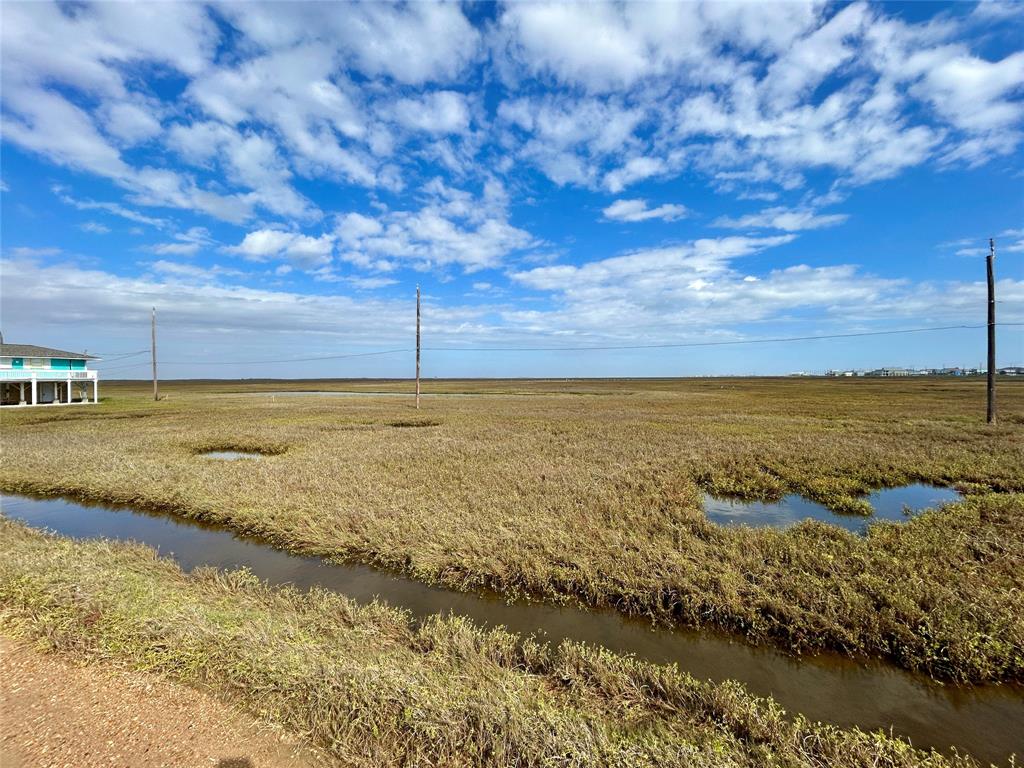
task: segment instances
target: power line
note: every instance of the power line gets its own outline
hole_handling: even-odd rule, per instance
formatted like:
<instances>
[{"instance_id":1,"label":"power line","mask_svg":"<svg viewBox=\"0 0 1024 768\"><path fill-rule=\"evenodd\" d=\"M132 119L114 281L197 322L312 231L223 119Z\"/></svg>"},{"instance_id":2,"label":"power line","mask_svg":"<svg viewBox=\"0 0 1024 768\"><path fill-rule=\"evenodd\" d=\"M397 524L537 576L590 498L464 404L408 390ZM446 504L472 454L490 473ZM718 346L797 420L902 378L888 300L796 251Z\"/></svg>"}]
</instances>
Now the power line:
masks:
<instances>
[{"instance_id":1,"label":"power line","mask_svg":"<svg viewBox=\"0 0 1024 768\"><path fill-rule=\"evenodd\" d=\"M927 327L881 331L871 331L821 335L701 342L667 343L634 345L531 347L440 347L424 348L425 351L452 352L460 351L483 352L521 352L544 351L596 351L704 347L801 341L876 336L965 329L981 329L986 325L952 325L950 326ZM1000 326L1020 326L1024 323L1001 323Z\"/></svg>"},{"instance_id":2,"label":"power line","mask_svg":"<svg viewBox=\"0 0 1024 768\"><path fill-rule=\"evenodd\" d=\"M288 363L356 358L411 352L410 349L395 349L389 350L361 353L285 359L249 361L201 361L195 360L173 361L159 361L163 365L239 365Z\"/></svg>"},{"instance_id":3,"label":"power line","mask_svg":"<svg viewBox=\"0 0 1024 768\"><path fill-rule=\"evenodd\" d=\"M104 364L108 362L113 362L137 356L142 354L146 354L149 350L142 350L134 352L120 354L109 357L105 356L96 364Z\"/></svg>"},{"instance_id":4,"label":"power line","mask_svg":"<svg viewBox=\"0 0 1024 768\"><path fill-rule=\"evenodd\" d=\"M865 337L967 329L984 329L986 324L974 325L955 325L817 335L717 341L622 345L582 346L494 347L424 347L423 351L448 352L524 352L547 351L606 351L705 347L774 343ZM237 361L212 361L190 360L158 361L163 365L234 366L239 365L262 365L360 358L412 352L415 350L404 348L369 352L281 359ZM108 371L146 366L145 362L102 369ZM1015 326L1024 326L1023 322L998 323L1000 327ZM142 350L124 357L146 353L150 350Z\"/></svg>"},{"instance_id":5,"label":"power line","mask_svg":"<svg viewBox=\"0 0 1024 768\"><path fill-rule=\"evenodd\" d=\"M144 362L142 363L132 363L127 365L115 366L114 367L101 369L99 372L103 373L107 373L112 371L143 367L147 366L149 364Z\"/></svg>"},{"instance_id":6,"label":"power line","mask_svg":"<svg viewBox=\"0 0 1024 768\"><path fill-rule=\"evenodd\" d=\"M106 359L114 359L121 357L129 356L148 351L148 348L143 350L128 352L116 352L112 353L94 352L88 354Z\"/></svg>"}]
</instances>

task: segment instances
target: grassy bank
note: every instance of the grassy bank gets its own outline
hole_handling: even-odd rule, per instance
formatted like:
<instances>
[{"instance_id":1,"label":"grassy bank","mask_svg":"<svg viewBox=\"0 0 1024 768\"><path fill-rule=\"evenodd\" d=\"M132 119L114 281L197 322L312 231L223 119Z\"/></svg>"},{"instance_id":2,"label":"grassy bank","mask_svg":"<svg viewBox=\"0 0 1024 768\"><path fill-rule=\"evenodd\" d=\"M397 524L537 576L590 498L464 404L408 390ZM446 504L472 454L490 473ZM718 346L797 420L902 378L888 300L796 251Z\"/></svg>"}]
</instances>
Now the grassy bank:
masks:
<instances>
[{"instance_id":1,"label":"grassy bank","mask_svg":"<svg viewBox=\"0 0 1024 768\"><path fill-rule=\"evenodd\" d=\"M943 380L911 381L709 380L636 382L444 382L426 387L487 395L426 399L421 412L397 398L312 398L230 395L245 390L281 390L285 384L185 383L164 388L169 399L153 404L141 386L103 387L110 400L101 406L5 411L0 484L5 490L68 494L80 498L115 501L226 523L292 549L364 561L465 590L486 586L507 592L607 606L695 625L714 625L801 651L827 647L855 655L879 656L946 680L1024 680L1024 382L1000 382L1001 424L983 424L983 382ZM871 489L917 481L1012 493L970 496L964 504L899 525L877 526L865 540L824 524L804 524L787 531L731 529L711 525L701 512L704 492L770 500L795 491L841 511L864 512L857 496ZM214 462L196 454L214 448L259 449L271 454L256 462ZM303 389L355 387L315 382L293 385ZM397 389L394 383L360 383L365 390Z\"/></svg>"},{"instance_id":2,"label":"grassy bank","mask_svg":"<svg viewBox=\"0 0 1024 768\"><path fill-rule=\"evenodd\" d=\"M217 692L263 718L303 734L348 765L767 766L972 766L970 758L922 753L883 735L811 725L801 718L787 719L773 702L751 698L736 684L702 684L672 669L645 664L567 642L556 648L528 643L499 631L482 631L459 619L439 617L414 625L404 613L379 605L361 606L330 592L268 589L246 573L200 570L188 576L147 548L99 542L80 543L35 532L0 517L0 629L36 639L50 648L158 673Z\"/></svg>"}]
</instances>

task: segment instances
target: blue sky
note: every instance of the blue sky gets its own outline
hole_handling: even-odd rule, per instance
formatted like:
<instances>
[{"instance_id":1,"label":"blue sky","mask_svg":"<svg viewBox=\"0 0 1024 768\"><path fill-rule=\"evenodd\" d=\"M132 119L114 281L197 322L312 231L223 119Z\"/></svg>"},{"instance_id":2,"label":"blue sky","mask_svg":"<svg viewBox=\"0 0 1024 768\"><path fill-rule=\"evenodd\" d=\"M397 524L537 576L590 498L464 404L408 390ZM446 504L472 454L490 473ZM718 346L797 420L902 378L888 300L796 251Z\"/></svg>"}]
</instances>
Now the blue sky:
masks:
<instances>
[{"instance_id":1,"label":"blue sky","mask_svg":"<svg viewBox=\"0 0 1024 768\"><path fill-rule=\"evenodd\" d=\"M984 330L974 329L787 343L639 349L583 349L763 339L984 323L984 256L989 236L997 237L1000 321L1024 323L1024 5L1000 2L939 4L691 3L342 4L3 3L2 13L2 327L6 340L99 352L109 376L145 377L145 356L111 359L147 348L150 306L159 312L163 376L408 376L411 353L338 358L413 347L415 285L423 286L426 376L622 376L772 373L886 365L978 365L984 358ZM1000 364L1024 364L1022 328L1000 328Z\"/></svg>"}]
</instances>

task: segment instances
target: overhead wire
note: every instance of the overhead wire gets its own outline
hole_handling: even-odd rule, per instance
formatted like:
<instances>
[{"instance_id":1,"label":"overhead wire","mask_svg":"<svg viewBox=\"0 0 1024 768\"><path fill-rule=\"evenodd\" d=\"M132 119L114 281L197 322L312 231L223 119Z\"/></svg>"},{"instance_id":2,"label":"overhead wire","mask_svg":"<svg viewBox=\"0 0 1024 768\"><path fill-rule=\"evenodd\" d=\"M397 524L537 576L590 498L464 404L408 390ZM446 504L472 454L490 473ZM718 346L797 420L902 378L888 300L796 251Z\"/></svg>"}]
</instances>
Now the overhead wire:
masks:
<instances>
[{"instance_id":1,"label":"overhead wire","mask_svg":"<svg viewBox=\"0 0 1024 768\"><path fill-rule=\"evenodd\" d=\"M987 324L959 324L873 331L866 331L800 336L685 342L673 342L645 344L569 346L497 347L423 347L421 351L442 352L533 352L602 351L689 348L778 343L882 336L942 331L985 328ZM236 366L241 365L266 365L362 358L414 352L413 348L403 348L366 352L304 357L238 361L158 360L159 365ZM149 363L133 363L127 365L108 367L102 370L111 371L145 366ZM147 353L151 350L140 350L111 360L125 359ZM1019 322L998 322L997 327L1016 327L1024 325Z\"/></svg>"},{"instance_id":2,"label":"overhead wire","mask_svg":"<svg viewBox=\"0 0 1024 768\"><path fill-rule=\"evenodd\" d=\"M787 342L877 336L936 331L986 328L985 324L977 325L958 325L925 327L879 331L852 332L848 333L756 339L725 340L698 342L681 342L629 345L524 347L424 347L422 351L522 352L545 351L597 351L703 347ZM1002 323L1003 326L1018 326L1024 323Z\"/></svg>"},{"instance_id":3,"label":"overhead wire","mask_svg":"<svg viewBox=\"0 0 1024 768\"><path fill-rule=\"evenodd\" d=\"M142 354L146 354L150 352L149 348L135 352L119 354L114 356L102 356L98 354L94 356L101 357L103 358L97 362L98 365L103 363L112 362L137 356Z\"/></svg>"}]
</instances>

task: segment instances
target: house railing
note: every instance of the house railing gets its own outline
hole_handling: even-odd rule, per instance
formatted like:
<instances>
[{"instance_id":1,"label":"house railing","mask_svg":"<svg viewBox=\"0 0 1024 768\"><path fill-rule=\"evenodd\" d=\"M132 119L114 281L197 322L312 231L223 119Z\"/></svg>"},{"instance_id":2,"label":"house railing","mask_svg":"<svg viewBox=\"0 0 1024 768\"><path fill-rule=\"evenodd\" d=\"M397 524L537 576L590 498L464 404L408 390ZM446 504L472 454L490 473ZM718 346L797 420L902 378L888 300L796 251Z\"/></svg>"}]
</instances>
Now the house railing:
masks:
<instances>
[{"instance_id":1,"label":"house railing","mask_svg":"<svg viewBox=\"0 0 1024 768\"><path fill-rule=\"evenodd\" d=\"M27 381L34 379L38 381L65 381L69 379L73 381L96 380L98 371L92 370L65 370L43 369L0 369L0 381L8 380Z\"/></svg>"}]
</instances>

